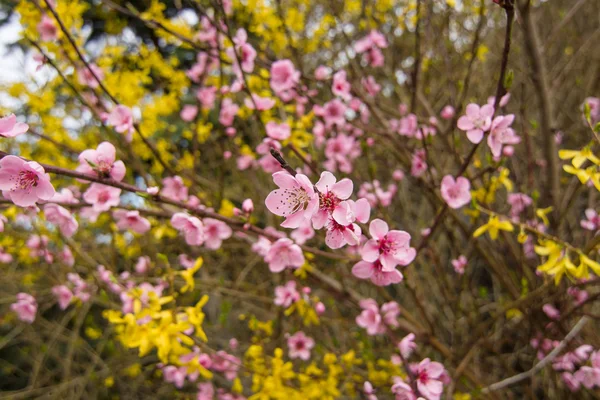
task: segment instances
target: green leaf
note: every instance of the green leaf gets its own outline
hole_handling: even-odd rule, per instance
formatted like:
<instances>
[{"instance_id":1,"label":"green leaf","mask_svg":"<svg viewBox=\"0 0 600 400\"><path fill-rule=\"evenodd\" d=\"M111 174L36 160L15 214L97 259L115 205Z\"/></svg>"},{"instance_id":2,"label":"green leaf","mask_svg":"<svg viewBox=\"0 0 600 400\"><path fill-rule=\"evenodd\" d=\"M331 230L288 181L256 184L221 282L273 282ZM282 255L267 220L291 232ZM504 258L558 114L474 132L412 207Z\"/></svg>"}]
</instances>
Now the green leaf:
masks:
<instances>
[{"instance_id":1,"label":"green leaf","mask_svg":"<svg viewBox=\"0 0 600 400\"><path fill-rule=\"evenodd\" d=\"M508 91L512 86L514 79L514 73L512 69L510 70L509 70L505 76L504 83L504 88Z\"/></svg>"},{"instance_id":2,"label":"green leaf","mask_svg":"<svg viewBox=\"0 0 600 400\"><path fill-rule=\"evenodd\" d=\"M590 104L586 101L584 104L584 115L589 124L591 125L591 109Z\"/></svg>"}]
</instances>

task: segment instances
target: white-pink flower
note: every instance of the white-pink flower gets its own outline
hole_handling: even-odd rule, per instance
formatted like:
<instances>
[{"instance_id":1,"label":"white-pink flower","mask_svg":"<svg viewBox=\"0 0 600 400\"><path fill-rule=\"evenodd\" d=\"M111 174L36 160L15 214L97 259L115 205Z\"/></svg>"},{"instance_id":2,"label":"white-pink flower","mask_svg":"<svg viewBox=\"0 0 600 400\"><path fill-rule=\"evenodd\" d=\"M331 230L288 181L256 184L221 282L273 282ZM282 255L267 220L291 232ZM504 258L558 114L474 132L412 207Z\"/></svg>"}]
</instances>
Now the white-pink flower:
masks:
<instances>
[{"instance_id":1,"label":"white-pink flower","mask_svg":"<svg viewBox=\"0 0 600 400\"><path fill-rule=\"evenodd\" d=\"M492 122L490 132L487 139L487 143L491 150L494 157L500 157L503 145L512 145L520 143L520 137L518 137L510 126L514 120L514 114L496 117Z\"/></svg>"},{"instance_id":2,"label":"white-pink flower","mask_svg":"<svg viewBox=\"0 0 600 400\"><path fill-rule=\"evenodd\" d=\"M376 335L385 332L385 326L382 317L379 312L379 307L375 300L371 299L364 299L359 302L360 306L363 310L360 315L356 317L356 321L357 325L365 329L366 329L368 335Z\"/></svg>"},{"instance_id":3,"label":"white-pink flower","mask_svg":"<svg viewBox=\"0 0 600 400\"><path fill-rule=\"evenodd\" d=\"M78 71L78 80L80 84L85 85L93 89L98 87L100 82L104 77L104 73L102 69L96 65L92 63L93 64L89 64L90 69L85 68Z\"/></svg>"},{"instance_id":4,"label":"white-pink flower","mask_svg":"<svg viewBox=\"0 0 600 400\"><path fill-rule=\"evenodd\" d=\"M287 308L295 302L300 299L300 295L296 288L296 281L289 281L283 286L277 286L275 289L275 297L274 304L282 307Z\"/></svg>"},{"instance_id":5,"label":"white-pink flower","mask_svg":"<svg viewBox=\"0 0 600 400\"><path fill-rule=\"evenodd\" d=\"M277 140L282 141L288 139L291 135L291 128L287 123L283 123L279 124L272 121L267 123L265 127L267 135L271 138Z\"/></svg>"},{"instance_id":6,"label":"white-pink flower","mask_svg":"<svg viewBox=\"0 0 600 400\"><path fill-rule=\"evenodd\" d=\"M404 231L394 230L390 231L386 222L380 219L376 219L370 222L369 231L372 237L362 248L361 254L364 261L373 262L379 259L381 263L383 271L391 271L398 265L406 266L412 262L416 255L416 250L410 246L411 235Z\"/></svg>"},{"instance_id":7,"label":"white-pink flower","mask_svg":"<svg viewBox=\"0 0 600 400\"><path fill-rule=\"evenodd\" d=\"M103 142L98 146L96 150L90 149L83 151L79 156L79 161L80 165L77 167L77 171L95 176L106 178L111 178L117 181L121 181L125 177L126 169L122 160L115 161L116 157L116 149L110 142Z\"/></svg>"},{"instance_id":8,"label":"white-pink flower","mask_svg":"<svg viewBox=\"0 0 600 400\"><path fill-rule=\"evenodd\" d=\"M6 138L11 137L15 137L24 133L28 131L29 127L26 123L17 122L15 114L8 114L10 115L0 118L0 137L4 137Z\"/></svg>"},{"instance_id":9,"label":"white-pink flower","mask_svg":"<svg viewBox=\"0 0 600 400\"><path fill-rule=\"evenodd\" d=\"M70 211L63 207L53 203L44 205L44 214L47 220L52 223L58 226L62 234L67 237L70 237L74 234L78 227L78 222L73 216Z\"/></svg>"},{"instance_id":10,"label":"white-pink flower","mask_svg":"<svg viewBox=\"0 0 600 400\"><path fill-rule=\"evenodd\" d=\"M415 337L415 333L410 333L402 339L398 344L398 348L402 356L405 360L409 358L410 357L417 346L415 342L414 341Z\"/></svg>"},{"instance_id":11,"label":"white-pink flower","mask_svg":"<svg viewBox=\"0 0 600 400\"><path fill-rule=\"evenodd\" d=\"M196 217L181 212L179 213L175 213L171 218L171 224L174 228L183 233L187 244L198 246L203 244L205 238L204 233L204 226L201 220Z\"/></svg>"},{"instance_id":12,"label":"white-pink flower","mask_svg":"<svg viewBox=\"0 0 600 400\"><path fill-rule=\"evenodd\" d=\"M177 201L184 201L188 199L188 189L185 185L182 178L179 176L175 176L173 177L167 177L162 180L163 188L161 194L165 196Z\"/></svg>"},{"instance_id":13,"label":"white-pink flower","mask_svg":"<svg viewBox=\"0 0 600 400\"><path fill-rule=\"evenodd\" d=\"M204 245L210 249L215 250L220 248L223 240L230 238L232 234L232 229L224 222L216 219L210 218L203 218L204 230L204 234L205 240Z\"/></svg>"},{"instance_id":14,"label":"white-pink flower","mask_svg":"<svg viewBox=\"0 0 600 400\"><path fill-rule=\"evenodd\" d=\"M375 260L374 262L360 261L353 266L352 270L352 274L359 279L370 279L372 283L378 286L385 286L398 283L403 280L403 275L396 269L389 271L384 271L382 266L379 260Z\"/></svg>"},{"instance_id":15,"label":"white-pink flower","mask_svg":"<svg viewBox=\"0 0 600 400\"><path fill-rule=\"evenodd\" d=\"M273 214L286 217L286 220L280 226L290 228L297 228L304 220L312 218L319 205L319 198L307 176L303 174L297 174L294 177L284 170L273 174L273 181L280 188L271 192L267 197L265 201L266 206Z\"/></svg>"},{"instance_id":16,"label":"white-pink flower","mask_svg":"<svg viewBox=\"0 0 600 400\"><path fill-rule=\"evenodd\" d=\"M58 302L59 306L61 310L65 310L70 304L73 297L72 291L65 285L60 285L52 287L52 292L56 298Z\"/></svg>"},{"instance_id":17,"label":"white-pink flower","mask_svg":"<svg viewBox=\"0 0 600 400\"><path fill-rule=\"evenodd\" d=\"M594 231L600 229L600 215L593 209L586 209L585 212L586 219L581 221L580 223L581 227L587 230Z\"/></svg>"},{"instance_id":18,"label":"white-pink flower","mask_svg":"<svg viewBox=\"0 0 600 400\"><path fill-rule=\"evenodd\" d=\"M307 336L301 330L295 334L289 337L287 341L289 352L289 357L292 359L299 358L306 361L310 359L310 353L316 342L311 338Z\"/></svg>"},{"instance_id":19,"label":"white-pink flower","mask_svg":"<svg viewBox=\"0 0 600 400\"><path fill-rule=\"evenodd\" d=\"M283 92L293 89L300 80L300 72L296 70L293 64L290 60L284 59L286 60L278 60L271 65L270 76L270 85L274 92L279 95Z\"/></svg>"},{"instance_id":20,"label":"white-pink flower","mask_svg":"<svg viewBox=\"0 0 600 400\"><path fill-rule=\"evenodd\" d=\"M439 400L443 391L442 376L445 370L442 364L430 361L427 357L418 364L416 374L417 387L420 394L428 400Z\"/></svg>"},{"instance_id":21,"label":"white-pink flower","mask_svg":"<svg viewBox=\"0 0 600 400\"><path fill-rule=\"evenodd\" d=\"M289 267L294 268L299 268L304 264L305 259L301 249L297 244L294 244L292 240L287 238L281 238L271 245L264 259L269 265L270 271L275 273L280 272Z\"/></svg>"},{"instance_id":22,"label":"white-pink flower","mask_svg":"<svg viewBox=\"0 0 600 400\"><path fill-rule=\"evenodd\" d=\"M49 200L54 196L55 190L50 181L49 177L42 166L36 162L32 161L26 161L18 157L10 155L5 157L0 160L0 189L5 197L11 200L16 205L22 207L28 207L34 205L39 200Z\"/></svg>"},{"instance_id":23,"label":"white-pink flower","mask_svg":"<svg viewBox=\"0 0 600 400\"><path fill-rule=\"evenodd\" d=\"M123 105L118 105L108 114L107 121L108 125L113 126L117 132L121 133L125 133L128 135L126 137L128 141L131 141L134 129L133 116L131 109Z\"/></svg>"},{"instance_id":24,"label":"white-pink flower","mask_svg":"<svg viewBox=\"0 0 600 400\"><path fill-rule=\"evenodd\" d=\"M141 216L139 210L124 210L121 209L113 211L113 216L117 221L116 226L121 230L128 230L130 229L137 233L142 234L146 233L151 227L150 222L145 218Z\"/></svg>"},{"instance_id":25,"label":"white-pink flower","mask_svg":"<svg viewBox=\"0 0 600 400\"><path fill-rule=\"evenodd\" d=\"M452 260L451 263L456 273L460 274L460 275L464 274L466 265L467 265L467 259L464 255L460 255L457 259Z\"/></svg>"},{"instance_id":26,"label":"white-pink flower","mask_svg":"<svg viewBox=\"0 0 600 400\"><path fill-rule=\"evenodd\" d=\"M494 107L488 104L481 107L476 104L472 103L466 106L466 115L459 117L457 124L458 128L467 132L467 136L470 141L476 144L482 141L484 132L489 130L492 124L492 117L494 113Z\"/></svg>"},{"instance_id":27,"label":"white-pink flower","mask_svg":"<svg viewBox=\"0 0 600 400\"><path fill-rule=\"evenodd\" d=\"M52 18L47 15L43 15L40 22L37 25L37 29L41 39L43 42L54 40L57 38L58 29L54 22Z\"/></svg>"},{"instance_id":28,"label":"white-pink flower","mask_svg":"<svg viewBox=\"0 0 600 400\"><path fill-rule=\"evenodd\" d=\"M17 301L11 305L11 309L17 314L17 318L22 321L31 324L35 319L37 311L38 306L35 298L27 293L18 293L16 297L17 297Z\"/></svg>"},{"instance_id":29,"label":"white-pink flower","mask_svg":"<svg viewBox=\"0 0 600 400\"><path fill-rule=\"evenodd\" d=\"M97 212L108 211L111 207L118 206L120 202L121 189L93 182L83 195L83 199L88 203L92 205L92 209Z\"/></svg>"},{"instance_id":30,"label":"white-pink flower","mask_svg":"<svg viewBox=\"0 0 600 400\"><path fill-rule=\"evenodd\" d=\"M460 176L455 180L451 175L445 175L441 182L441 195L451 209L457 209L467 204L471 201L470 184L469 180L467 178Z\"/></svg>"}]
</instances>

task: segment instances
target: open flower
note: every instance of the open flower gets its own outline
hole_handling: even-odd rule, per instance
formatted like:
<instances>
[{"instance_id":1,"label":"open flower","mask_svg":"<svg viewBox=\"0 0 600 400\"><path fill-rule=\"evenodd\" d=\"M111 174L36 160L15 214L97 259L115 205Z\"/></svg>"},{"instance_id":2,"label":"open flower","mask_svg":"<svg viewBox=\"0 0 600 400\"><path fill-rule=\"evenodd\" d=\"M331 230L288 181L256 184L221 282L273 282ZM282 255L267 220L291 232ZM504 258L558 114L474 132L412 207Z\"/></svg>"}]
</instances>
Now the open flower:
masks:
<instances>
[{"instance_id":1,"label":"open flower","mask_svg":"<svg viewBox=\"0 0 600 400\"><path fill-rule=\"evenodd\" d=\"M225 222L211 218L203 218L205 240L205 246L210 249L215 250L220 248L223 240L230 238L232 234L232 230Z\"/></svg>"},{"instance_id":2,"label":"open flower","mask_svg":"<svg viewBox=\"0 0 600 400\"><path fill-rule=\"evenodd\" d=\"M364 261L373 262L378 259L381 263L383 271L391 271L398 265L406 266L413 261L416 255L416 250L410 246L410 242L411 236L405 231L394 230L390 231L386 222L380 219L376 219L370 222L369 231L372 237L362 248L361 254Z\"/></svg>"},{"instance_id":3,"label":"open flower","mask_svg":"<svg viewBox=\"0 0 600 400\"><path fill-rule=\"evenodd\" d=\"M451 175L447 175L442 179L441 186L441 193L442 197L446 202L450 208L457 209L467 204L471 201L470 184L469 180L464 177L459 177L455 180Z\"/></svg>"},{"instance_id":4,"label":"open flower","mask_svg":"<svg viewBox=\"0 0 600 400\"><path fill-rule=\"evenodd\" d=\"M289 357L292 359L299 358L306 361L310 359L310 350L315 346L315 341L311 338L307 336L301 330L295 334L291 336L287 339L287 342L289 350Z\"/></svg>"},{"instance_id":5,"label":"open flower","mask_svg":"<svg viewBox=\"0 0 600 400\"><path fill-rule=\"evenodd\" d=\"M356 317L356 321L357 325L365 329L366 329L368 335L373 336L385 332L385 326L382 319L377 302L372 299L364 299L359 302L360 306L363 310L360 315Z\"/></svg>"},{"instance_id":6,"label":"open flower","mask_svg":"<svg viewBox=\"0 0 600 400\"><path fill-rule=\"evenodd\" d=\"M281 306L287 308L295 302L300 299L300 295L296 288L296 281L289 281L283 286L277 286L275 289L275 299L274 301L275 305Z\"/></svg>"},{"instance_id":7,"label":"open flower","mask_svg":"<svg viewBox=\"0 0 600 400\"><path fill-rule=\"evenodd\" d=\"M113 212L113 217L117 219L117 227L122 230L128 230L130 229L137 233L142 234L146 233L151 227L150 222L145 218L141 216L139 210L135 210L129 211L120 209Z\"/></svg>"},{"instance_id":8,"label":"open flower","mask_svg":"<svg viewBox=\"0 0 600 400\"><path fill-rule=\"evenodd\" d=\"M284 92L294 88L299 81L300 77L300 72L296 70L292 62L286 59L287 60L280 60L276 61L271 65L270 76L270 85L274 92L279 95Z\"/></svg>"},{"instance_id":9,"label":"open flower","mask_svg":"<svg viewBox=\"0 0 600 400\"><path fill-rule=\"evenodd\" d=\"M445 370L442 364L430 361L430 359L426 358L420 362L417 368L416 378L417 382L417 387L421 395L425 397L428 400L439 400L443 391L442 376Z\"/></svg>"},{"instance_id":10,"label":"open flower","mask_svg":"<svg viewBox=\"0 0 600 400\"><path fill-rule=\"evenodd\" d=\"M118 105L108 114L107 121L108 125L113 126L117 132L122 133L127 133L126 139L131 142L133 131L134 131L133 116L131 109L127 107L122 105Z\"/></svg>"},{"instance_id":11,"label":"open flower","mask_svg":"<svg viewBox=\"0 0 600 400\"><path fill-rule=\"evenodd\" d=\"M297 244L294 244L292 240L287 238L281 238L271 245L264 259L269 265L270 271L275 273L283 271L286 267L299 268L304 264L305 259L301 249Z\"/></svg>"},{"instance_id":12,"label":"open flower","mask_svg":"<svg viewBox=\"0 0 600 400\"><path fill-rule=\"evenodd\" d=\"M338 182L334 175L330 172L324 171L315 186L319 192L318 194L319 200L319 208L312 218L313 227L320 230L337 209L340 216L345 213L342 209L344 207L339 205L351 196L353 189L353 182L346 177ZM347 226L349 221L346 220L338 222Z\"/></svg>"},{"instance_id":13,"label":"open flower","mask_svg":"<svg viewBox=\"0 0 600 400\"><path fill-rule=\"evenodd\" d=\"M11 200L16 205L22 207L28 207L33 205L39 200L49 200L54 196L55 190L50 181L49 177L42 166L36 162L32 161L27 161L15 156L6 156L0 160L0 189L5 197Z\"/></svg>"},{"instance_id":14,"label":"open flower","mask_svg":"<svg viewBox=\"0 0 600 400\"><path fill-rule=\"evenodd\" d=\"M17 301L11 305L11 309L17 314L18 319L24 322L32 324L35 319L38 305L34 297L26 293L18 293L16 297L17 297Z\"/></svg>"},{"instance_id":15,"label":"open flower","mask_svg":"<svg viewBox=\"0 0 600 400\"><path fill-rule=\"evenodd\" d=\"M70 304L73 297L72 291L65 285L60 285L52 287L52 292L56 298L58 302L59 306L61 310L65 310Z\"/></svg>"},{"instance_id":16,"label":"open flower","mask_svg":"<svg viewBox=\"0 0 600 400\"><path fill-rule=\"evenodd\" d=\"M271 121L266 124L266 132L269 137L276 140L282 141L288 139L291 135L291 128L287 123L283 123L279 124L275 122Z\"/></svg>"},{"instance_id":17,"label":"open flower","mask_svg":"<svg viewBox=\"0 0 600 400\"><path fill-rule=\"evenodd\" d=\"M274 182L280 188L271 192L267 197L265 201L266 206L273 214L286 217L286 220L280 226L290 228L298 228L305 219L310 219L316 211L319 204L319 198L307 176L303 174L297 174L295 177L284 171L273 173L273 178Z\"/></svg>"},{"instance_id":18,"label":"open flower","mask_svg":"<svg viewBox=\"0 0 600 400\"><path fill-rule=\"evenodd\" d=\"M487 143L491 150L494 157L499 157L501 154L503 145L512 145L520 143L520 138L516 135L514 131L510 126L514 120L514 115L510 114L505 116L499 116L494 119L491 125L491 129L487 139Z\"/></svg>"},{"instance_id":19,"label":"open flower","mask_svg":"<svg viewBox=\"0 0 600 400\"><path fill-rule=\"evenodd\" d=\"M204 227L201 220L196 217L192 216L185 213L175 213L171 218L171 223L173 227L183 233L185 237L186 243L189 245L195 245L200 246L204 241Z\"/></svg>"},{"instance_id":20,"label":"open flower","mask_svg":"<svg viewBox=\"0 0 600 400\"><path fill-rule=\"evenodd\" d=\"M121 189L97 183L93 183L86 191L83 195L83 198L86 202L92 204L93 211L99 212L108 211L111 207L119 205L120 199Z\"/></svg>"},{"instance_id":21,"label":"open flower","mask_svg":"<svg viewBox=\"0 0 600 400\"><path fill-rule=\"evenodd\" d=\"M472 103L466 106L466 115L460 117L457 122L458 128L467 132L468 139L473 143L479 143L483 138L484 132L489 130L492 124L492 117L494 113L494 109L493 106L487 104L481 107L476 104Z\"/></svg>"},{"instance_id":22,"label":"open flower","mask_svg":"<svg viewBox=\"0 0 600 400\"><path fill-rule=\"evenodd\" d=\"M116 149L110 142L103 142L98 146L96 150L90 149L83 151L79 156L80 165L77 167L77 171L87 174L107 178L111 178L117 181L121 181L125 175L126 169L122 160L115 161L116 155Z\"/></svg>"},{"instance_id":23,"label":"open flower","mask_svg":"<svg viewBox=\"0 0 600 400\"><path fill-rule=\"evenodd\" d=\"M51 203L44 206L44 213L47 220L52 223L58 226L62 234L67 237L71 237L78 228L78 222L73 216L70 211L63 207L56 204Z\"/></svg>"},{"instance_id":24,"label":"open flower","mask_svg":"<svg viewBox=\"0 0 600 400\"><path fill-rule=\"evenodd\" d=\"M390 271L384 271L382 266L379 260L375 260L374 262L360 261L353 266L352 270L352 274L359 279L370 279L372 283L378 286L385 286L398 283L403 280L403 275L398 270L394 269Z\"/></svg>"},{"instance_id":25,"label":"open flower","mask_svg":"<svg viewBox=\"0 0 600 400\"><path fill-rule=\"evenodd\" d=\"M30 128L26 123L17 122L16 117L13 113L5 117L0 118L0 137L15 137L24 133Z\"/></svg>"}]
</instances>

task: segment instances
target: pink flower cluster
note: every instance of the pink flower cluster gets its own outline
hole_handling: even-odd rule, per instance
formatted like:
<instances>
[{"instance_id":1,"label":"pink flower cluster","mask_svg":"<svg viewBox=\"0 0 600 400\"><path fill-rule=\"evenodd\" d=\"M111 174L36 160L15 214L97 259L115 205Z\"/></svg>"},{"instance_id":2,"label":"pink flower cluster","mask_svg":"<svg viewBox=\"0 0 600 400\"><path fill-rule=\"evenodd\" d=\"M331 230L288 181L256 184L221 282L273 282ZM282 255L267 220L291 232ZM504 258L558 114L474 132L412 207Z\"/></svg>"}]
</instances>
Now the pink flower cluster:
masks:
<instances>
[{"instance_id":1,"label":"pink flower cluster","mask_svg":"<svg viewBox=\"0 0 600 400\"><path fill-rule=\"evenodd\" d=\"M34 322L36 315L38 306L36 299L32 296L26 293L20 293L16 295L17 301L11 305L11 309L17 314L17 318L22 321L30 324Z\"/></svg>"},{"instance_id":2,"label":"pink flower cluster","mask_svg":"<svg viewBox=\"0 0 600 400\"><path fill-rule=\"evenodd\" d=\"M65 310L74 299L78 299L82 302L87 302L90 298L93 290L77 273L68 273L67 277L69 284L57 285L52 288L52 292L55 296L61 310Z\"/></svg>"},{"instance_id":3,"label":"pink flower cluster","mask_svg":"<svg viewBox=\"0 0 600 400\"><path fill-rule=\"evenodd\" d=\"M363 310L360 315L356 317L356 322L358 326L366 329L368 335L372 336L385 333L387 329L399 327L397 319L401 312L400 306L395 302L384 303L380 308L375 300L371 299L364 299L360 301L360 306Z\"/></svg>"},{"instance_id":4,"label":"pink flower cluster","mask_svg":"<svg viewBox=\"0 0 600 400\"><path fill-rule=\"evenodd\" d=\"M197 246L203 245L210 249L215 250L220 248L223 240L230 238L233 232L231 228L224 222L211 218L205 218L202 220L194 216L184 213L179 212L174 214L171 218L171 225L183 234L188 245Z\"/></svg>"}]
</instances>

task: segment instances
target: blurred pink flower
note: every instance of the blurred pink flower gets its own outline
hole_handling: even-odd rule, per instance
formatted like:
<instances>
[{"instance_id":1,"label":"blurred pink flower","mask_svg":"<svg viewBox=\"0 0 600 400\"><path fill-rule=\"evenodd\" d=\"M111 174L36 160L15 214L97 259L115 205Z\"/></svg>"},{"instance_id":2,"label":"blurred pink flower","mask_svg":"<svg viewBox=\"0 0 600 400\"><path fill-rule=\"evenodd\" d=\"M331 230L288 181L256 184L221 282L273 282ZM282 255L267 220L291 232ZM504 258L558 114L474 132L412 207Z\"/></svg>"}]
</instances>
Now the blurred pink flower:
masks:
<instances>
[{"instance_id":1,"label":"blurred pink flower","mask_svg":"<svg viewBox=\"0 0 600 400\"><path fill-rule=\"evenodd\" d=\"M161 192L162 195L170 198L177 201L184 201L188 199L188 189L185 185L182 178L179 176L172 177L167 177L162 180L163 188Z\"/></svg>"},{"instance_id":2,"label":"blurred pink flower","mask_svg":"<svg viewBox=\"0 0 600 400\"><path fill-rule=\"evenodd\" d=\"M176 229L184 234L187 245L193 245L200 246L204 241L204 227L201 220L196 217L188 215L189 214L179 212L174 214L171 218L171 225Z\"/></svg>"},{"instance_id":3,"label":"blurred pink flower","mask_svg":"<svg viewBox=\"0 0 600 400\"><path fill-rule=\"evenodd\" d=\"M120 199L121 189L93 182L83 195L83 198L87 203L91 204L94 211L99 212L108 211L111 207L120 205Z\"/></svg>"},{"instance_id":4,"label":"blurred pink flower","mask_svg":"<svg viewBox=\"0 0 600 400\"><path fill-rule=\"evenodd\" d=\"M53 224L57 225L63 235L67 237L71 237L74 234L78 227L78 222L73 216L70 211L63 207L56 204L51 203L44 206L44 214L47 220Z\"/></svg>"},{"instance_id":5,"label":"blurred pink flower","mask_svg":"<svg viewBox=\"0 0 600 400\"><path fill-rule=\"evenodd\" d=\"M279 124L275 122L271 121L266 124L266 132L269 137L276 140L282 141L288 139L291 135L291 128L287 123L283 123Z\"/></svg>"},{"instance_id":6,"label":"blurred pink flower","mask_svg":"<svg viewBox=\"0 0 600 400\"><path fill-rule=\"evenodd\" d=\"M275 61L271 66L270 75L270 85L274 92L279 95L283 92L293 89L300 80L300 72L296 70L293 64L289 59Z\"/></svg>"},{"instance_id":7,"label":"blurred pink flower","mask_svg":"<svg viewBox=\"0 0 600 400\"><path fill-rule=\"evenodd\" d=\"M47 15L43 15L40 22L37 25L37 29L40 36L41 40L45 42L55 40L57 36L58 29L54 22L54 20Z\"/></svg>"},{"instance_id":8,"label":"blurred pink flower","mask_svg":"<svg viewBox=\"0 0 600 400\"><path fill-rule=\"evenodd\" d=\"M146 233L151 227L150 222L145 218L141 216L139 210L124 210L121 209L113 211L113 216L117 221L116 226L121 230L128 230L130 229L137 233L142 234Z\"/></svg>"},{"instance_id":9,"label":"blurred pink flower","mask_svg":"<svg viewBox=\"0 0 600 400\"><path fill-rule=\"evenodd\" d=\"M126 168L122 160L115 161L116 157L116 149L110 142L103 142L98 146L96 150L90 149L83 151L79 156L79 165L76 170L79 172L95 176L106 178L111 178L117 181L121 181L124 177L126 172Z\"/></svg>"},{"instance_id":10,"label":"blurred pink flower","mask_svg":"<svg viewBox=\"0 0 600 400\"><path fill-rule=\"evenodd\" d=\"M466 265L467 265L467 259L464 255L460 255L457 259L452 260L451 263L456 273L460 274L460 275L464 274Z\"/></svg>"},{"instance_id":11,"label":"blurred pink flower","mask_svg":"<svg viewBox=\"0 0 600 400\"><path fill-rule=\"evenodd\" d=\"M26 123L17 122L15 114L10 114L0 119L0 137L5 137L5 138L18 136L28 131L29 127Z\"/></svg>"},{"instance_id":12,"label":"blurred pink flower","mask_svg":"<svg viewBox=\"0 0 600 400\"><path fill-rule=\"evenodd\" d=\"M403 280L403 275L398 270L394 269L390 271L383 271L383 268L379 260L373 261L375 262L360 261L353 266L352 270L352 274L359 279L370 279L372 283L378 286L385 286L398 283Z\"/></svg>"},{"instance_id":13,"label":"blurred pink flower","mask_svg":"<svg viewBox=\"0 0 600 400\"><path fill-rule=\"evenodd\" d=\"M471 201L470 184L469 180L466 178L461 176L455 179L450 175L445 175L441 182L441 195L451 209L457 209L462 207Z\"/></svg>"},{"instance_id":14,"label":"blurred pink flower","mask_svg":"<svg viewBox=\"0 0 600 400\"><path fill-rule=\"evenodd\" d=\"M224 222L216 219L210 218L204 218L202 222L203 222L204 226L204 234L205 240L204 244L207 248L215 250L220 248L223 240L230 238L232 234L232 229Z\"/></svg>"},{"instance_id":15,"label":"blurred pink flower","mask_svg":"<svg viewBox=\"0 0 600 400\"><path fill-rule=\"evenodd\" d=\"M126 133L126 140L131 141L134 129L133 116L131 109L127 107L122 105L118 105L111 111L107 118L107 124L114 127L116 132L122 133Z\"/></svg>"},{"instance_id":16,"label":"blurred pink flower","mask_svg":"<svg viewBox=\"0 0 600 400\"><path fill-rule=\"evenodd\" d=\"M289 351L289 357L292 359L299 358L306 361L310 359L310 353L316 342L311 338L307 336L301 330L287 339L287 343Z\"/></svg>"},{"instance_id":17,"label":"blurred pink flower","mask_svg":"<svg viewBox=\"0 0 600 400\"><path fill-rule=\"evenodd\" d=\"M265 257L265 261L269 264L270 271L275 273L280 272L289 267L298 268L304 264L305 259L301 249L297 244L294 244L292 240L287 238L281 238L271 245Z\"/></svg>"},{"instance_id":18,"label":"blurred pink flower","mask_svg":"<svg viewBox=\"0 0 600 400\"><path fill-rule=\"evenodd\" d=\"M467 132L468 139L473 143L479 143L483 138L484 132L489 130L492 124L492 117L494 113L494 107L488 104L481 107L476 104L472 103L466 106L466 115L459 117L457 124L458 128Z\"/></svg>"},{"instance_id":19,"label":"blurred pink flower","mask_svg":"<svg viewBox=\"0 0 600 400\"><path fill-rule=\"evenodd\" d=\"M11 309L17 314L17 318L22 321L31 324L35 319L38 305L34 297L26 293L18 293L16 297L17 301L11 305Z\"/></svg>"},{"instance_id":20,"label":"blurred pink flower","mask_svg":"<svg viewBox=\"0 0 600 400\"><path fill-rule=\"evenodd\" d=\"M103 81L104 73L102 69L95 64L91 63L89 65L90 68L84 68L77 71L77 76L79 84L85 85L93 89L99 86L98 80Z\"/></svg>"},{"instance_id":21,"label":"blurred pink flower","mask_svg":"<svg viewBox=\"0 0 600 400\"><path fill-rule=\"evenodd\" d=\"M65 310L69 305L73 297L72 291L65 285L60 285L52 287L52 292L56 298L58 302L59 306L61 310Z\"/></svg>"}]
</instances>

